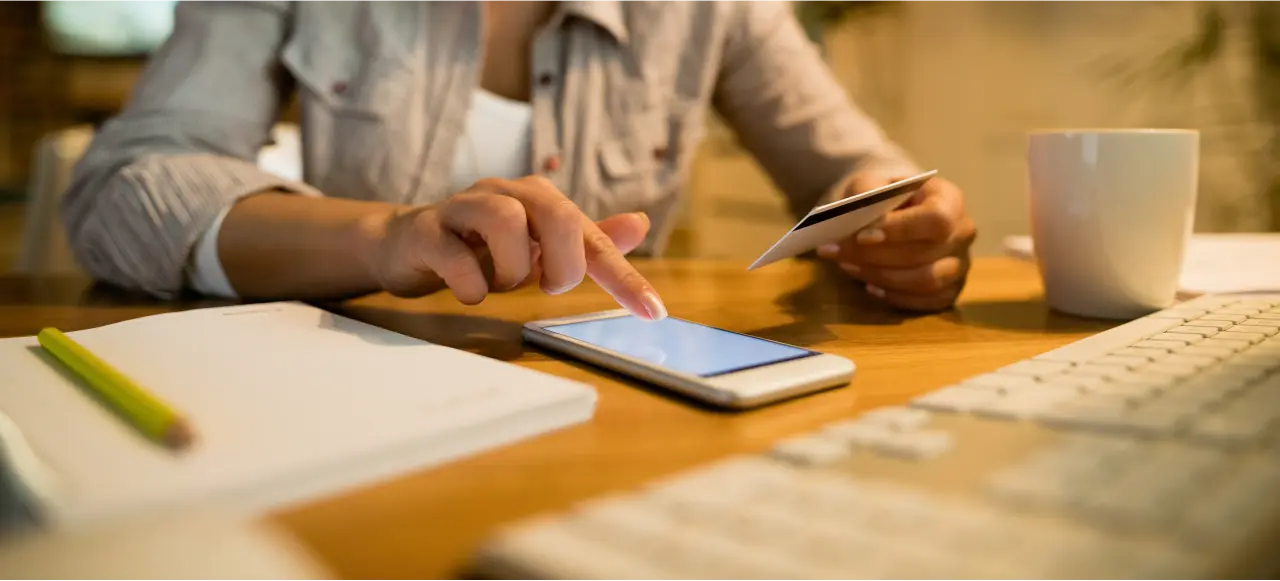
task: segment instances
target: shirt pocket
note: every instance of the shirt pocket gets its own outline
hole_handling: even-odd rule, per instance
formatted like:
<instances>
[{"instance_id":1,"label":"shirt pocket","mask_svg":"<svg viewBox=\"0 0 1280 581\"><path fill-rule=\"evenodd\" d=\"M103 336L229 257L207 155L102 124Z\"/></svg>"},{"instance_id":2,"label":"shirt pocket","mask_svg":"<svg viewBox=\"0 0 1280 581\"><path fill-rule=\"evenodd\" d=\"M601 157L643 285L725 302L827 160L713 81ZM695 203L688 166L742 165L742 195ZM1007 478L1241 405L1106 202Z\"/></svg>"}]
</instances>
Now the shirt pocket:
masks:
<instances>
[{"instance_id":1,"label":"shirt pocket","mask_svg":"<svg viewBox=\"0 0 1280 581\"><path fill-rule=\"evenodd\" d=\"M702 133L702 112L697 104L682 102L671 102L641 110L612 115L600 146L600 166L610 213L644 210L681 192Z\"/></svg>"},{"instance_id":2,"label":"shirt pocket","mask_svg":"<svg viewBox=\"0 0 1280 581\"><path fill-rule=\"evenodd\" d=\"M305 42L293 42L282 53L282 64L297 82L304 129L307 136L306 161L308 180L327 192L345 197L390 200L406 196L413 177L411 170L421 152L404 121L410 108L415 77L405 57L353 52L344 53Z\"/></svg>"}]
</instances>

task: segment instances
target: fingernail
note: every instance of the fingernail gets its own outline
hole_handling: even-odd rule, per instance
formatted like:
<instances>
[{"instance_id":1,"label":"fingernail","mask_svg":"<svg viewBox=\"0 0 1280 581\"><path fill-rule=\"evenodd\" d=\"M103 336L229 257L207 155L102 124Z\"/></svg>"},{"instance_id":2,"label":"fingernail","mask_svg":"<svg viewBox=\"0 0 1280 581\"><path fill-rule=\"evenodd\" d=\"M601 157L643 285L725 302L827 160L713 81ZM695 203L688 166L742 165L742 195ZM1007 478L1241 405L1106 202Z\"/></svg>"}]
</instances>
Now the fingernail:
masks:
<instances>
[{"instance_id":1,"label":"fingernail","mask_svg":"<svg viewBox=\"0 0 1280 581\"><path fill-rule=\"evenodd\" d=\"M573 282L556 289L548 289L544 286L543 289L546 294L554 295L558 295L566 293L575 288L578 284L577 282Z\"/></svg>"},{"instance_id":2,"label":"fingernail","mask_svg":"<svg viewBox=\"0 0 1280 581\"><path fill-rule=\"evenodd\" d=\"M872 228L860 231L855 239L861 244L876 244L884 241L886 237L884 231L878 228Z\"/></svg>"},{"instance_id":3,"label":"fingernail","mask_svg":"<svg viewBox=\"0 0 1280 581\"><path fill-rule=\"evenodd\" d=\"M634 212L633 214L642 219L647 226L651 224L650 218L648 216L645 212Z\"/></svg>"},{"instance_id":4,"label":"fingernail","mask_svg":"<svg viewBox=\"0 0 1280 581\"><path fill-rule=\"evenodd\" d=\"M839 252L839 244L824 244L817 249L817 253L819 257L827 259L835 257Z\"/></svg>"},{"instance_id":5,"label":"fingernail","mask_svg":"<svg viewBox=\"0 0 1280 581\"><path fill-rule=\"evenodd\" d=\"M656 321L666 318L668 313L662 301L654 291L646 291L642 296L642 302L649 315L649 320Z\"/></svg>"},{"instance_id":6,"label":"fingernail","mask_svg":"<svg viewBox=\"0 0 1280 581\"><path fill-rule=\"evenodd\" d=\"M869 294L878 298L883 298L886 293L883 289L873 285L867 285L866 290Z\"/></svg>"},{"instance_id":7,"label":"fingernail","mask_svg":"<svg viewBox=\"0 0 1280 581\"><path fill-rule=\"evenodd\" d=\"M841 263L840 266L843 270L852 275L858 275L863 271L859 265L852 263Z\"/></svg>"}]
</instances>

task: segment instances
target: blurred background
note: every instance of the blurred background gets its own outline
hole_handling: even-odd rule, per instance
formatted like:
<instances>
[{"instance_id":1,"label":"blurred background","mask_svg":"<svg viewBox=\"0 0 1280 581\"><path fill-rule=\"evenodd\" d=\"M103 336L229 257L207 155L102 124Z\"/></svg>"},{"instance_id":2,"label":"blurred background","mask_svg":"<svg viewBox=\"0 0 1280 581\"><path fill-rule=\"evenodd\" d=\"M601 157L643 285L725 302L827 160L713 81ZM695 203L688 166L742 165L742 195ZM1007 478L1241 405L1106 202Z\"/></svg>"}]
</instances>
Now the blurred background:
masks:
<instances>
[{"instance_id":1,"label":"blurred background","mask_svg":"<svg viewBox=\"0 0 1280 581\"><path fill-rule=\"evenodd\" d=\"M1025 131L1041 128L1179 127L1202 131L1202 162L1197 231L1280 231L1280 9L1272 2L798 2L795 9L846 90L927 168L936 168L967 190L969 207L980 228L978 254L999 254L1003 236L1028 232L1024 158ZM43 2L0 2L0 271L55 272L75 271L58 239L54 199L93 127L122 107L147 55L169 34L174 2ZM684 218L670 249L674 256L752 259L791 225L781 199L750 157L736 146L732 134L713 118L694 171Z\"/></svg>"}]
</instances>

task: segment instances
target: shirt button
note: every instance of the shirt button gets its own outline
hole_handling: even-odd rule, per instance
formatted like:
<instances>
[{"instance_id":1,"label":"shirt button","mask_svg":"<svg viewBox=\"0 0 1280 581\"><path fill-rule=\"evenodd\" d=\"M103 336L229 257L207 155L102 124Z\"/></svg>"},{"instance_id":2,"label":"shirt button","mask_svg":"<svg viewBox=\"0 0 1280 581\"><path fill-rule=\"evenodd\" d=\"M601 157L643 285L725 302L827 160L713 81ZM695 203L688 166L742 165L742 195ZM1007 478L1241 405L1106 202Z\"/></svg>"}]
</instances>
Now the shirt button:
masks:
<instances>
[{"instance_id":1,"label":"shirt button","mask_svg":"<svg viewBox=\"0 0 1280 581\"><path fill-rule=\"evenodd\" d=\"M553 172L557 171L560 167L560 161L559 157L554 155L546 158L543 164L544 171L549 172Z\"/></svg>"},{"instance_id":2,"label":"shirt button","mask_svg":"<svg viewBox=\"0 0 1280 581\"><path fill-rule=\"evenodd\" d=\"M334 94L341 94L346 91L348 87L345 82L336 82L332 85L331 89Z\"/></svg>"},{"instance_id":3,"label":"shirt button","mask_svg":"<svg viewBox=\"0 0 1280 581\"><path fill-rule=\"evenodd\" d=\"M541 86L547 87L551 85L554 81L554 75L548 72L546 73L542 73L539 78L538 81Z\"/></svg>"},{"instance_id":4,"label":"shirt button","mask_svg":"<svg viewBox=\"0 0 1280 581\"><path fill-rule=\"evenodd\" d=\"M653 151L653 156L655 160L659 160L663 159L667 156L668 150L665 146L658 146Z\"/></svg>"}]
</instances>

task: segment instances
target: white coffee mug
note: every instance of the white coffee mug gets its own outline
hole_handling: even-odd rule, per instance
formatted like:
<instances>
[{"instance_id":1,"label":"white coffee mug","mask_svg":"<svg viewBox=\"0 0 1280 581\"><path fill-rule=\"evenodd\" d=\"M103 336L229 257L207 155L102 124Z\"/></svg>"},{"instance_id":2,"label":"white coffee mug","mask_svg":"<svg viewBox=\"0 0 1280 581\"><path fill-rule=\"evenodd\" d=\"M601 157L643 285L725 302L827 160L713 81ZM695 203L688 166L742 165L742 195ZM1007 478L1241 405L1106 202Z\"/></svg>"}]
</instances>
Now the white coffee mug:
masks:
<instances>
[{"instance_id":1,"label":"white coffee mug","mask_svg":"<svg viewBox=\"0 0 1280 581\"><path fill-rule=\"evenodd\" d=\"M1028 161L1033 243L1048 305L1057 310L1081 316L1114 319L1131 319L1168 307L1175 301L1185 247L1193 229L1198 178L1199 132L1192 130L1158 129L1074 130L1033 132L1028 139Z\"/></svg>"}]
</instances>

